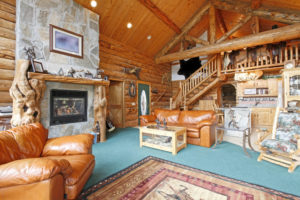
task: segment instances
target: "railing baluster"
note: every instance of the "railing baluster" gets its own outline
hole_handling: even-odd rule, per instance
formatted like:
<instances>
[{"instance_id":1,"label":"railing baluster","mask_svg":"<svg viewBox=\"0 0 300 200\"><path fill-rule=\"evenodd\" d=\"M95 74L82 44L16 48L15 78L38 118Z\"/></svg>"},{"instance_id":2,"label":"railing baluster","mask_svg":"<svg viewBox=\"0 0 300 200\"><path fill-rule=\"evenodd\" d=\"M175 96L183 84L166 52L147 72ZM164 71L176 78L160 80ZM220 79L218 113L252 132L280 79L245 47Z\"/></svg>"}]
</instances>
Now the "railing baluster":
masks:
<instances>
[{"instance_id":1,"label":"railing baluster","mask_svg":"<svg viewBox=\"0 0 300 200\"><path fill-rule=\"evenodd\" d=\"M299 54L298 49L298 44L296 44L295 49L295 60L299 60L299 55L298 52Z\"/></svg>"}]
</instances>

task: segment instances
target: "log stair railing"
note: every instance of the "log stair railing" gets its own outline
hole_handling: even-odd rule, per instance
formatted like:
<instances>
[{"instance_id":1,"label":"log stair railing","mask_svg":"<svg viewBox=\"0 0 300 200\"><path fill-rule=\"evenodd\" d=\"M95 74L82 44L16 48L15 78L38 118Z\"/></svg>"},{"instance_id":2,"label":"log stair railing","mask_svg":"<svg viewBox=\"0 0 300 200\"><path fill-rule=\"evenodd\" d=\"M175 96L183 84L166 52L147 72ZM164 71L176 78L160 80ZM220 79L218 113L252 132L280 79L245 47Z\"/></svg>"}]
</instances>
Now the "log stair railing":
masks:
<instances>
[{"instance_id":1,"label":"log stair railing","mask_svg":"<svg viewBox=\"0 0 300 200\"><path fill-rule=\"evenodd\" d=\"M180 83L179 91L178 92L175 96L175 97L170 99L170 109L176 109L180 107L182 107L186 110L188 106L192 104L203 95L211 88L217 84L220 80L217 76L218 68L218 64L219 64L218 60L219 56L215 55L196 71L187 79L181 82Z\"/></svg>"}]
</instances>

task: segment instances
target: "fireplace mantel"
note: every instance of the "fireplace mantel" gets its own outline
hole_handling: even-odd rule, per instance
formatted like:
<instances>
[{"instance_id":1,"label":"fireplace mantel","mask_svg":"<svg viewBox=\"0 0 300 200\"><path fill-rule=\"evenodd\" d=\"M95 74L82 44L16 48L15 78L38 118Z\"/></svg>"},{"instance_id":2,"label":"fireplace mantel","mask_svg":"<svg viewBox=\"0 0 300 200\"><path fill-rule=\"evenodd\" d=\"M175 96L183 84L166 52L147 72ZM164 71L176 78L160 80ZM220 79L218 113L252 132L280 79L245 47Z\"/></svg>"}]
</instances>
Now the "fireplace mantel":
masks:
<instances>
[{"instance_id":1,"label":"fireplace mantel","mask_svg":"<svg viewBox=\"0 0 300 200\"><path fill-rule=\"evenodd\" d=\"M46 80L44 81L59 82L67 83L80 84L95 85L99 85L108 86L110 83L110 81L102 80L89 79L81 78L76 78L63 76L59 76L48 74L39 73L29 72L28 74L28 78L31 79Z\"/></svg>"},{"instance_id":2,"label":"fireplace mantel","mask_svg":"<svg viewBox=\"0 0 300 200\"><path fill-rule=\"evenodd\" d=\"M100 141L103 142L106 140L106 116L107 104L105 88L109 86L110 82L111 81L80 78L67 77L63 76L59 76L48 74L29 72L28 73L28 79L35 79L44 81L57 82L65 83L78 84L94 85L95 86L94 93L94 117L95 121L94 123L95 125L97 121L99 121L100 127Z\"/></svg>"}]
</instances>

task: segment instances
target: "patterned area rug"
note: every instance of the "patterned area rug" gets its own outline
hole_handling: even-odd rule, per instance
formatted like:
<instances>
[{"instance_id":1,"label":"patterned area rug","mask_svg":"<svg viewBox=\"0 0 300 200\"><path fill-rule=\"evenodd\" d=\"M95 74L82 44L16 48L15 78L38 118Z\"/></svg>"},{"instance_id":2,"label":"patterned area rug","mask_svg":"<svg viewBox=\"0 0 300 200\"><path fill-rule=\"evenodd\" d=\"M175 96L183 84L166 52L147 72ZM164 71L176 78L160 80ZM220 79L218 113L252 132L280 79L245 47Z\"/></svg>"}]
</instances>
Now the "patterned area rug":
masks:
<instances>
[{"instance_id":1,"label":"patterned area rug","mask_svg":"<svg viewBox=\"0 0 300 200\"><path fill-rule=\"evenodd\" d=\"M300 200L300 198L295 196L259 186L240 181L219 175L193 168L154 157L150 156L107 178L85 191L80 195L79 199L98 200L114 200L118 199L125 200L198 200L214 199L215 200L236 199L240 200L263 199L269 200L282 199L295 199Z\"/></svg>"}]
</instances>

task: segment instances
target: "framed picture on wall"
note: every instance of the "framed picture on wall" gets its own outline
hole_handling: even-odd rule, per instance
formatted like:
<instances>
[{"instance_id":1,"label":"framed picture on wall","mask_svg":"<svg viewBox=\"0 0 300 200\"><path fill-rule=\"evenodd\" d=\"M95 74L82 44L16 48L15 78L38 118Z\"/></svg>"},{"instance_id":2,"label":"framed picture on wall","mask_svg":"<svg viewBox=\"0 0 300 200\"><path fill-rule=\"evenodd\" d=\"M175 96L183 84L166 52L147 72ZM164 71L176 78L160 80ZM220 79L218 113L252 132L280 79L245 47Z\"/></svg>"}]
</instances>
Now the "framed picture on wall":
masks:
<instances>
[{"instance_id":1,"label":"framed picture on wall","mask_svg":"<svg viewBox=\"0 0 300 200\"><path fill-rule=\"evenodd\" d=\"M50 24L50 45L49 43L50 48L50 52L53 52L61 54L75 57L79 58L83 58L83 36L79 34L72 32L56 26Z\"/></svg>"}]
</instances>

